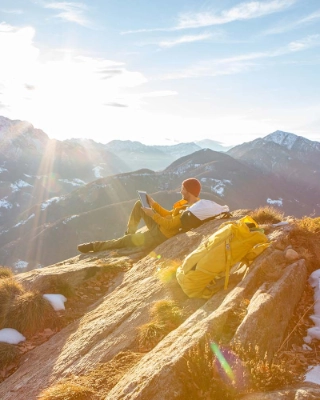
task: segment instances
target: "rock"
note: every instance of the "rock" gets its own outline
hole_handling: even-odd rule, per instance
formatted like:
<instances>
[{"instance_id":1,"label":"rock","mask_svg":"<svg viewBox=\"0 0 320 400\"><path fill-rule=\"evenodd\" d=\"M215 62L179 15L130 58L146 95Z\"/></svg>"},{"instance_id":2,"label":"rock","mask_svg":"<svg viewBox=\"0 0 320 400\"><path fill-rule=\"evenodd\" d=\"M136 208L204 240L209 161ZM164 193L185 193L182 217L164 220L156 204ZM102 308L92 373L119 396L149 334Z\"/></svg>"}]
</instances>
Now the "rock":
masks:
<instances>
[{"instance_id":1,"label":"rock","mask_svg":"<svg viewBox=\"0 0 320 400\"><path fill-rule=\"evenodd\" d=\"M290 248L286 250L285 255L286 259L290 261L294 261L299 259L300 257L300 256L296 251L291 248Z\"/></svg>"},{"instance_id":2,"label":"rock","mask_svg":"<svg viewBox=\"0 0 320 400\"><path fill-rule=\"evenodd\" d=\"M55 384L65 377L86 375L99 364L112 360L119 353L135 347L137 342L137 330L144 324L150 322L150 308L157 300L175 300L185 313L185 321L177 328L169 333L150 351L143 356L116 384L105 398L109 400L145 400L172 400L182 393L182 384L179 378L179 367L190 350L209 333L213 339L229 334L232 341L240 340L246 344L252 341L262 349L268 348L273 354L282 342L288 321L306 283L306 269L302 259L287 266L282 252L269 247L251 265L248 273L242 281L232 280L227 290L220 290L209 300L188 298L183 292L175 278L165 282L159 279L156 270L167 268L172 264L179 265L187 255L218 228L223 221L214 220L190 232L184 233L168 240L146 255L142 253L139 260L127 256L123 253L121 258L111 258L105 253L75 257L60 264L19 275L20 282L33 289L43 287L48 277L56 275L62 277L75 287L89 275L97 272L108 263L114 262L121 272L112 281L106 294L90 308L82 318L73 322L56 334L50 337L48 341L22 356L19 368L8 378L0 384L0 400L24 400L27 392L29 400L35 400L42 390ZM230 334L226 328L235 311L245 299L248 305L247 315L238 321L234 330ZM121 265L131 262L132 268L121 270ZM282 240L281 231L276 237ZM272 338L267 344L268 336Z\"/></svg>"}]
</instances>

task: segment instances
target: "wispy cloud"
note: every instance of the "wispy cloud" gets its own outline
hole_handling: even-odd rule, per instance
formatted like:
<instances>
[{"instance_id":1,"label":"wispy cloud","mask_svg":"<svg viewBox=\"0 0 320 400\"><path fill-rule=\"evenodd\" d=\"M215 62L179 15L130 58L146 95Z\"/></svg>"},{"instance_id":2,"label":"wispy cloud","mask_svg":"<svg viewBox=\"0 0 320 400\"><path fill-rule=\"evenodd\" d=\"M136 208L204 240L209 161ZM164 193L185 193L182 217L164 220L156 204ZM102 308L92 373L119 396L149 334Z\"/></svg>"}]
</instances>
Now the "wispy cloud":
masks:
<instances>
[{"instance_id":1,"label":"wispy cloud","mask_svg":"<svg viewBox=\"0 0 320 400\"><path fill-rule=\"evenodd\" d=\"M300 51L315 47L320 45L320 34L316 34L314 35L310 35L307 37L300 40L291 42L288 46L289 51L294 52Z\"/></svg>"},{"instance_id":2,"label":"wispy cloud","mask_svg":"<svg viewBox=\"0 0 320 400\"><path fill-rule=\"evenodd\" d=\"M304 25L315 22L320 19L320 10L317 11L305 17L287 24L283 24L279 26L274 27L263 32L264 35L272 35L279 34L293 30L298 28Z\"/></svg>"},{"instance_id":3,"label":"wispy cloud","mask_svg":"<svg viewBox=\"0 0 320 400\"><path fill-rule=\"evenodd\" d=\"M219 14L207 12L205 13L189 14L185 14L180 17L178 28L182 29L191 28L196 28L229 23L235 21L252 19L261 17L267 15L285 10L298 0L273 0L266 2L258 1L244 2L228 10L223 11Z\"/></svg>"},{"instance_id":4,"label":"wispy cloud","mask_svg":"<svg viewBox=\"0 0 320 400\"><path fill-rule=\"evenodd\" d=\"M270 59L305 50L315 47L320 46L320 34L308 36L299 40L288 43L287 45L271 51L259 52L244 54L232 57L218 59L197 63L185 69L172 73L166 75L160 78L165 80L189 78L196 78L210 76L233 75L249 71L254 69L261 68L261 64L260 60Z\"/></svg>"},{"instance_id":5,"label":"wispy cloud","mask_svg":"<svg viewBox=\"0 0 320 400\"><path fill-rule=\"evenodd\" d=\"M82 3L60 2L53 2L45 5L45 8L56 10L61 10L55 17L59 18L65 21L72 22L87 27L91 25L90 21L84 16L84 12L87 10L87 6Z\"/></svg>"},{"instance_id":6,"label":"wispy cloud","mask_svg":"<svg viewBox=\"0 0 320 400\"><path fill-rule=\"evenodd\" d=\"M173 31L185 29L198 28L225 24L236 21L253 19L265 16L274 13L283 11L293 5L298 0L274 0L270 1L254 1L244 2L234 7L219 13L212 12L190 13L184 13L179 16L177 25L173 27L165 28L144 29L125 31L121 33L124 34L164 31Z\"/></svg>"},{"instance_id":7,"label":"wispy cloud","mask_svg":"<svg viewBox=\"0 0 320 400\"><path fill-rule=\"evenodd\" d=\"M2 13L9 14L16 14L18 15L23 14L23 11L20 9L0 9L1 14Z\"/></svg>"},{"instance_id":8,"label":"wispy cloud","mask_svg":"<svg viewBox=\"0 0 320 400\"><path fill-rule=\"evenodd\" d=\"M206 34L192 35L187 35L174 39L162 41L159 42L159 46L163 48L169 48L183 44L187 43L191 43L206 40L212 37L213 35L209 33L204 33Z\"/></svg>"}]
</instances>

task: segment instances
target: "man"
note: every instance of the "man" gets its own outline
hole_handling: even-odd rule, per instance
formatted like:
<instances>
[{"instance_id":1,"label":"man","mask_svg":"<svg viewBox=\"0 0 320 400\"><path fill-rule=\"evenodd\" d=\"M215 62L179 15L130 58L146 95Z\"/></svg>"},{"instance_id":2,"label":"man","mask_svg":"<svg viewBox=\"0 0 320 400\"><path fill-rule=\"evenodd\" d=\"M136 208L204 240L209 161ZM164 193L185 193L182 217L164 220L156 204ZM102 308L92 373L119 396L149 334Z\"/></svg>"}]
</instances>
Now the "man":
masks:
<instances>
[{"instance_id":1,"label":"man","mask_svg":"<svg viewBox=\"0 0 320 400\"><path fill-rule=\"evenodd\" d=\"M88 243L78 245L78 250L83 253L105 251L105 250L139 246L150 247L155 247L176 234L180 231L181 225L180 217L182 212L187 208L199 201L199 196L201 189L201 183L195 178L190 178L183 181L181 187L181 191L182 199L173 205L173 209L169 211L156 202L151 196L147 195L150 208L144 208L139 199L135 204L131 212L127 226L126 234L122 237L117 239L105 241L99 241ZM142 218L148 229L144 232L136 232L139 223Z\"/></svg>"}]
</instances>

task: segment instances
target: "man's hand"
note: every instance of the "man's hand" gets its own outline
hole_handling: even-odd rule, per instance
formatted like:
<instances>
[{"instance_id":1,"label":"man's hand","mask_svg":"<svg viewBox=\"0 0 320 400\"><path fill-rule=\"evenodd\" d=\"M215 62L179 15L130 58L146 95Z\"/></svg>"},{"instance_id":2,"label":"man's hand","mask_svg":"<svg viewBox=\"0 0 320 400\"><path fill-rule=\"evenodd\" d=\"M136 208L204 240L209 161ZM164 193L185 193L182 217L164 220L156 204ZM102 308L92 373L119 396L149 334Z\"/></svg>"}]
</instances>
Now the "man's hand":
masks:
<instances>
[{"instance_id":1,"label":"man's hand","mask_svg":"<svg viewBox=\"0 0 320 400\"><path fill-rule=\"evenodd\" d=\"M147 199L150 206L151 207L153 207L153 205L155 202L152 197L147 194Z\"/></svg>"},{"instance_id":2,"label":"man's hand","mask_svg":"<svg viewBox=\"0 0 320 400\"><path fill-rule=\"evenodd\" d=\"M149 208L141 207L141 208L145 213L147 215L151 217L155 214L154 213L153 209Z\"/></svg>"}]
</instances>

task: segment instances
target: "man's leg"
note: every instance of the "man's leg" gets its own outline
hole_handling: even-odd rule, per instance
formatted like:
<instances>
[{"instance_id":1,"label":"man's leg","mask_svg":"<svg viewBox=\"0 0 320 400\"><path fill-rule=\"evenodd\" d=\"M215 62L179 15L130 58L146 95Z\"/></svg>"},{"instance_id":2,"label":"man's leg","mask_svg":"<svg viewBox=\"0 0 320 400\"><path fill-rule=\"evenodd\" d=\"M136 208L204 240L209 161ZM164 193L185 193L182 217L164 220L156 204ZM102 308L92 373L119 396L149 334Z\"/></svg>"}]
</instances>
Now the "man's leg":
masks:
<instances>
[{"instance_id":1,"label":"man's leg","mask_svg":"<svg viewBox=\"0 0 320 400\"><path fill-rule=\"evenodd\" d=\"M151 247L155 247L167 239L160 231L156 225L153 229L141 233L129 234L117 239L105 241L99 241L88 243L82 244L78 246L78 250L83 253L87 253L91 251L96 252L122 248L144 247L146 248Z\"/></svg>"},{"instance_id":2,"label":"man's leg","mask_svg":"<svg viewBox=\"0 0 320 400\"><path fill-rule=\"evenodd\" d=\"M141 209L142 205L139 199L134 205L130 215L129 218L127 226L126 234L134 234L136 231L139 223L142 218L149 230L151 230L156 224L154 220L152 218L145 214L143 210Z\"/></svg>"}]
</instances>

